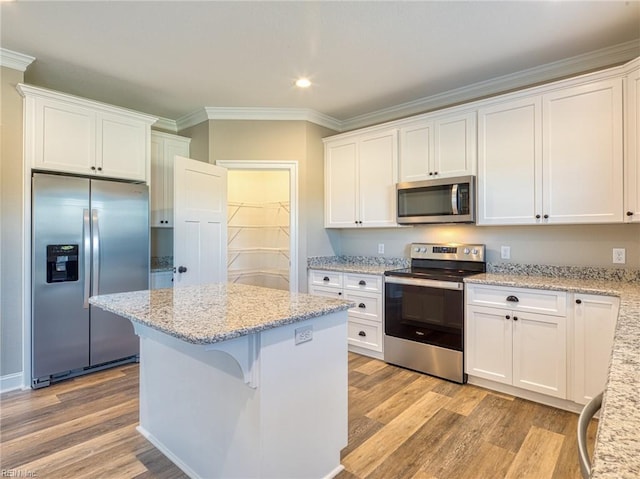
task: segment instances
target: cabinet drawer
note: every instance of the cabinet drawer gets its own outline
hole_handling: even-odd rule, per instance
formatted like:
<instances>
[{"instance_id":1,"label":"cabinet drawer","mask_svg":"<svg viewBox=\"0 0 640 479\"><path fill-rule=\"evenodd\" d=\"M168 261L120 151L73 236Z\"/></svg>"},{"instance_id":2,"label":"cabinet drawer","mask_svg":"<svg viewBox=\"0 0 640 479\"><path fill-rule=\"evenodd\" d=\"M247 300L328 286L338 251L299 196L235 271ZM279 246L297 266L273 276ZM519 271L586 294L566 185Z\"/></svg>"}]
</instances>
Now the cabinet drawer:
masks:
<instances>
[{"instance_id":1,"label":"cabinet drawer","mask_svg":"<svg viewBox=\"0 0 640 479\"><path fill-rule=\"evenodd\" d=\"M382 283L383 277L376 275L368 275L362 274L344 273L344 285L345 289L381 293L382 291Z\"/></svg>"},{"instance_id":2,"label":"cabinet drawer","mask_svg":"<svg viewBox=\"0 0 640 479\"><path fill-rule=\"evenodd\" d=\"M311 270L310 275L310 284L313 285L326 286L331 287L342 288L343 284L343 276L341 272L326 271L316 270Z\"/></svg>"},{"instance_id":3,"label":"cabinet drawer","mask_svg":"<svg viewBox=\"0 0 640 479\"><path fill-rule=\"evenodd\" d=\"M381 295L377 294L368 294L345 291L345 299L356 303L356 306L348 310L349 317L355 317L372 321L381 322L382 314L382 302Z\"/></svg>"},{"instance_id":4,"label":"cabinet drawer","mask_svg":"<svg viewBox=\"0 0 640 479\"><path fill-rule=\"evenodd\" d=\"M337 299L343 299L343 294L342 289L338 288L325 287L319 286L310 286L309 290L309 294L318 296L322 296Z\"/></svg>"},{"instance_id":5,"label":"cabinet drawer","mask_svg":"<svg viewBox=\"0 0 640 479\"><path fill-rule=\"evenodd\" d=\"M507 309L515 311L525 311L560 316L566 316L566 308L567 296L566 292L518 288L505 288L492 286L476 285L467 285L467 303L471 305L476 305ZM506 298L514 299L510 301Z\"/></svg>"},{"instance_id":6,"label":"cabinet drawer","mask_svg":"<svg viewBox=\"0 0 640 479\"><path fill-rule=\"evenodd\" d=\"M348 322L348 344L380 352L382 352L382 324L365 320L355 319L350 318Z\"/></svg>"}]
</instances>

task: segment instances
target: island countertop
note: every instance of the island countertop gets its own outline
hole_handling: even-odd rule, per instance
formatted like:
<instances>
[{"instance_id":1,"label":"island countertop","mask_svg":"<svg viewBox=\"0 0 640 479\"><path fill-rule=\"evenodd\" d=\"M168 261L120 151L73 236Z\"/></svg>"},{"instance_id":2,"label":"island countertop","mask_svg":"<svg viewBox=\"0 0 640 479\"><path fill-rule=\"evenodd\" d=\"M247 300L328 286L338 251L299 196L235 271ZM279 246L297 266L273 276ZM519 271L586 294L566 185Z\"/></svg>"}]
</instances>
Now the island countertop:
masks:
<instances>
[{"instance_id":1,"label":"island countertop","mask_svg":"<svg viewBox=\"0 0 640 479\"><path fill-rule=\"evenodd\" d=\"M638 478L640 473L640 400L638 393L640 385L640 281L609 281L597 279L585 279L517 274L497 274L487 273L465 278L466 283L553 290L587 294L596 294L620 297L620 307L609 366L608 378L604 395L592 465L592 479L617 478Z\"/></svg>"},{"instance_id":2,"label":"island countertop","mask_svg":"<svg viewBox=\"0 0 640 479\"><path fill-rule=\"evenodd\" d=\"M94 296L89 299L90 303L100 308L193 344L210 344L301 321L348 309L353 306L353 302L248 285L229 283L209 284Z\"/></svg>"}]
</instances>

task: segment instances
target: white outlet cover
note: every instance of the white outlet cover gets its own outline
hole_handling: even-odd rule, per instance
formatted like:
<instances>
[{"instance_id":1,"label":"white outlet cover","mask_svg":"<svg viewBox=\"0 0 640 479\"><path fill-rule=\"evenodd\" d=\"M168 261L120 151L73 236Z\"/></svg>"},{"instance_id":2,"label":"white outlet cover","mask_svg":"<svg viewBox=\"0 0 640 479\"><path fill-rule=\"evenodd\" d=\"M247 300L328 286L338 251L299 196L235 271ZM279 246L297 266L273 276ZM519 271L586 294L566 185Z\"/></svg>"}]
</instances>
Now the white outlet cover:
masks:
<instances>
[{"instance_id":1,"label":"white outlet cover","mask_svg":"<svg viewBox=\"0 0 640 479\"><path fill-rule=\"evenodd\" d=\"M510 259L510 246L501 246L501 259Z\"/></svg>"},{"instance_id":2,"label":"white outlet cover","mask_svg":"<svg viewBox=\"0 0 640 479\"><path fill-rule=\"evenodd\" d=\"M626 252L625 248L613 248L613 256L612 260L614 264L625 264L626 262Z\"/></svg>"}]
</instances>

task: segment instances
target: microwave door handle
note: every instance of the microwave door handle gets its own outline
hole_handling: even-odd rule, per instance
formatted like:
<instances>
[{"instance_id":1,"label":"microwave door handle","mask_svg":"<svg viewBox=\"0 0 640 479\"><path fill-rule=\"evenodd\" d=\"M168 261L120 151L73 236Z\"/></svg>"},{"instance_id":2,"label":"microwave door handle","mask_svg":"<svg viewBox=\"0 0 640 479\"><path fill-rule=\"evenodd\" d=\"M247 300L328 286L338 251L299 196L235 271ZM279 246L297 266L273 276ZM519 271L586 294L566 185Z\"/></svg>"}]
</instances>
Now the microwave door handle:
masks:
<instances>
[{"instance_id":1,"label":"microwave door handle","mask_svg":"<svg viewBox=\"0 0 640 479\"><path fill-rule=\"evenodd\" d=\"M451 201L452 213L453 215L457 215L459 214L458 201L458 184L454 184L453 186L452 184L451 195Z\"/></svg>"}]
</instances>

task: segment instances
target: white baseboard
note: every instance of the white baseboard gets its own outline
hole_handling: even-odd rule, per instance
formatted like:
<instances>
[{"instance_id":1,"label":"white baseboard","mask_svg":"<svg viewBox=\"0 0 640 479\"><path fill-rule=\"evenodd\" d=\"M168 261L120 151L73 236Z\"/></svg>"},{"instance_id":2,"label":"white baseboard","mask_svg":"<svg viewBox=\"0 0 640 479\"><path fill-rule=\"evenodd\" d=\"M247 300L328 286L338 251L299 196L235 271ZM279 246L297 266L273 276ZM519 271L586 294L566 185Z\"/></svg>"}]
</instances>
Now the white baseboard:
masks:
<instances>
[{"instance_id":1,"label":"white baseboard","mask_svg":"<svg viewBox=\"0 0 640 479\"><path fill-rule=\"evenodd\" d=\"M3 376L0 376L0 393L4 393L10 391L24 388L23 381L23 372L19 372Z\"/></svg>"},{"instance_id":2,"label":"white baseboard","mask_svg":"<svg viewBox=\"0 0 640 479\"><path fill-rule=\"evenodd\" d=\"M176 456L160 441L152 434L150 433L140 425L135 429L144 437L157 449L179 468L192 479L201 479L201 476L200 476Z\"/></svg>"},{"instance_id":3,"label":"white baseboard","mask_svg":"<svg viewBox=\"0 0 640 479\"><path fill-rule=\"evenodd\" d=\"M469 375L467 383L521 398L571 412L579 414L584 406L569 400L557 398L531 391L481 378Z\"/></svg>"}]
</instances>

